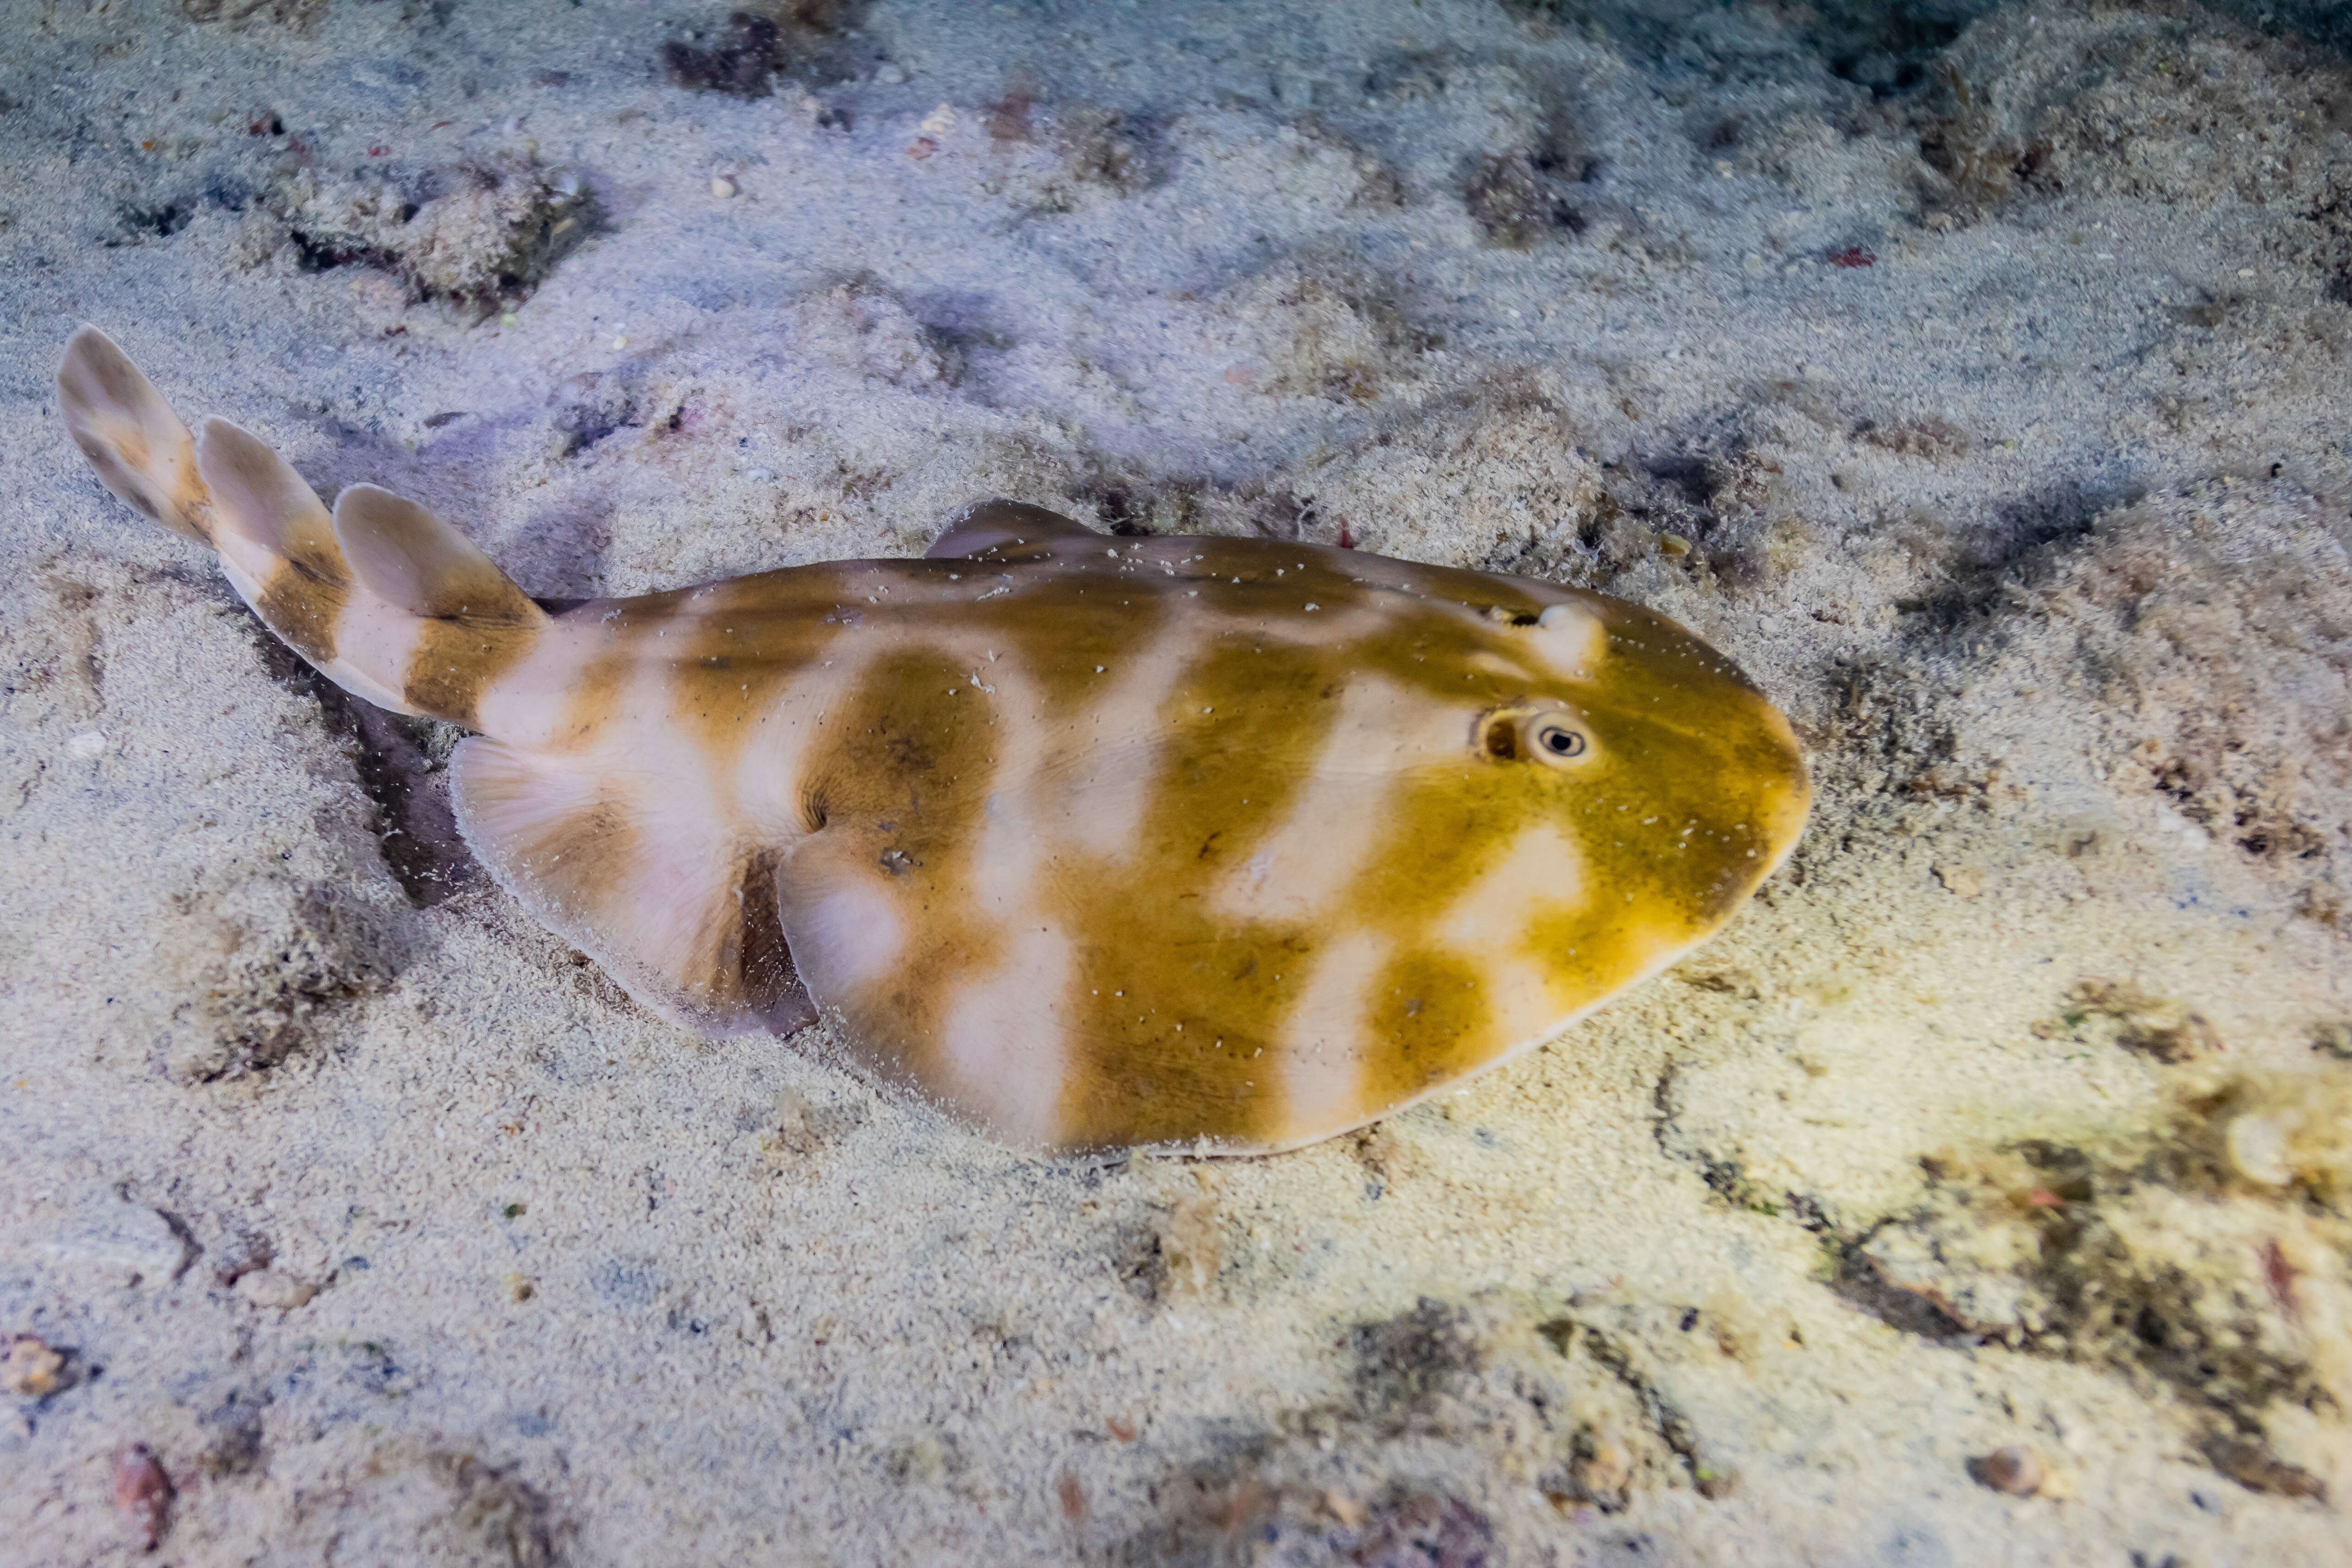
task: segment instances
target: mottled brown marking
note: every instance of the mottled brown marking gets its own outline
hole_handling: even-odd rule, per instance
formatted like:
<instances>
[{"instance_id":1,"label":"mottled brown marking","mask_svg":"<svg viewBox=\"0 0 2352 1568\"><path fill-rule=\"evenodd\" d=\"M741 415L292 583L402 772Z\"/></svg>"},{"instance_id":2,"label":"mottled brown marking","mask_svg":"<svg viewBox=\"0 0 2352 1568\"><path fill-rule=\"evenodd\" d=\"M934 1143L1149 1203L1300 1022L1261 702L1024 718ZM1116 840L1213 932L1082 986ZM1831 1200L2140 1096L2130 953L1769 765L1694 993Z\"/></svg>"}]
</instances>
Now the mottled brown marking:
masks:
<instances>
[{"instance_id":1,"label":"mottled brown marking","mask_svg":"<svg viewBox=\"0 0 2352 1568\"><path fill-rule=\"evenodd\" d=\"M1361 1056L1353 1121L1411 1100L1476 1069L1517 1041L1500 1037L1494 1026L1493 1010L1479 966L1460 953L1422 949L1404 952L1392 959L1372 985L1364 1028L1368 1047Z\"/></svg>"},{"instance_id":2,"label":"mottled brown marking","mask_svg":"<svg viewBox=\"0 0 2352 1568\"><path fill-rule=\"evenodd\" d=\"M1137 841L1118 856L1056 878L1048 913L1080 940L1076 979L1063 1003L1072 1025L1059 1121L1068 1144L1085 1146L1191 1141L1259 1142L1279 1134L1278 1053L1283 1027L1330 931L1307 922L1240 921L1209 909L1211 892L1287 814L1335 720L1346 676L1327 649L1245 631L1222 636L1179 679L1157 719L1165 750Z\"/></svg>"},{"instance_id":3,"label":"mottled brown marking","mask_svg":"<svg viewBox=\"0 0 2352 1568\"><path fill-rule=\"evenodd\" d=\"M1169 613L1162 584L1123 584L1108 574L1032 570L1013 574L964 575L962 592L941 607L946 623L975 634L1013 658L1013 666L1045 701L1040 717L1053 733L1058 757L1092 743L1094 737L1079 727L1090 705L1163 628ZM1015 591L985 601L976 596L1003 584Z\"/></svg>"},{"instance_id":4,"label":"mottled brown marking","mask_svg":"<svg viewBox=\"0 0 2352 1568\"><path fill-rule=\"evenodd\" d=\"M276 453L249 433L215 417L206 421L198 461L224 522L249 547L278 558L265 580L257 584L253 606L271 630L316 664L336 658L338 626L353 583L326 510L310 489Z\"/></svg>"},{"instance_id":5,"label":"mottled brown marking","mask_svg":"<svg viewBox=\"0 0 2352 1568\"><path fill-rule=\"evenodd\" d=\"M1245 1149L1338 1129L1294 1125L1280 1086L1291 1018L1329 944L1353 931L1375 933L1391 957L1367 996L1357 1101L1335 1113L1358 1121L1457 1079L1510 1049L1478 953L1449 946L1437 926L1534 826L1552 826L1584 854L1561 900L1496 936L1496 958L1536 968L1563 1020L1707 931L1753 885L1802 818L1805 785L1784 725L1729 664L1664 619L1594 595L1570 595L1602 619L1607 637L1591 668L1554 676L1526 642L1549 597L1505 580L1262 541L1120 541L1066 535L1023 544L1018 564L975 557L816 567L579 611L611 628L574 689L564 729L576 742L619 716L619 697L646 658L660 664L695 742L721 766L814 663L858 664L869 637L883 648L811 740L803 782L806 826L833 846L823 863L868 879L900 915L906 944L888 976L845 1003L860 1051L886 1073L952 1093L940 1049L947 1010L967 985L993 976L1009 936L981 907L972 862L1006 731L989 722L1036 724L1042 777L1087 778L1097 748L1138 741L1101 731L1093 703L1163 629L1192 620L1208 634L1149 726L1159 761L1135 840L1098 860L1038 843L1038 919L1072 941L1076 981L1056 1009L1068 1026L1057 1142L1073 1147L1196 1141ZM1352 684L1376 678L1460 715L1461 752L1422 763L1390 795L1363 868L1322 912L1291 922L1238 921L1207 909L1212 891L1286 818ZM1478 715L1557 705L1593 731L1595 755L1573 770L1484 750ZM993 672L1036 704L1016 717L971 682L975 647L1002 654Z\"/></svg>"},{"instance_id":6,"label":"mottled brown marking","mask_svg":"<svg viewBox=\"0 0 2352 1568\"><path fill-rule=\"evenodd\" d=\"M587 950L635 995L691 1026L723 1033L755 1027L787 1034L815 1016L790 953L781 919L779 850L774 845L729 843L714 824L655 824L660 780L609 775L480 737L462 743L453 763L453 779L467 839L496 876L549 927Z\"/></svg>"},{"instance_id":7,"label":"mottled brown marking","mask_svg":"<svg viewBox=\"0 0 2352 1568\"><path fill-rule=\"evenodd\" d=\"M211 510L208 492L197 473L192 437L156 390L110 340L92 327L82 327L71 338L57 377L61 410L75 443L109 489L153 521L199 542L211 542Z\"/></svg>"},{"instance_id":8,"label":"mottled brown marking","mask_svg":"<svg viewBox=\"0 0 2352 1568\"><path fill-rule=\"evenodd\" d=\"M336 658L336 631L350 594L350 584L338 571L322 572L318 562L282 557L267 582L260 585L253 607L271 631L314 664L325 664Z\"/></svg>"},{"instance_id":9,"label":"mottled brown marking","mask_svg":"<svg viewBox=\"0 0 2352 1568\"><path fill-rule=\"evenodd\" d=\"M1802 825L1811 793L1787 722L1734 667L1677 626L1640 607L1608 601L1610 651L1602 669L1578 693L1579 706L1601 736L1600 754L1575 776L1591 780L1572 819L1599 879L1696 933L1713 927L1752 890Z\"/></svg>"},{"instance_id":10,"label":"mottled brown marking","mask_svg":"<svg viewBox=\"0 0 2352 1568\"><path fill-rule=\"evenodd\" d=\"M883 656L866 668L851 695L830 710L807 754L806 788L825 825L817 837L826 852L886 892L906 921L907 941L889 973L842 1005L859 1026L860 1046L877 1068L937 1092L949 1092L952 1079L940 1053L946 1009L961 984L988 971L1003 952L1003 931L976 910L971 873L985 803L997 773L992 699L968 684L966 666L937 649L917 648Z\"/></svg>"},{"instance_id":11,"label":"mottled brown marking","mask_svg":"<svg viewBox=\"0 0 2352 1568\"><path fill-rule=\"evenodd\" d=\"M677 622L685 593L674 592L620 600L589 600L554 617L566 629L593 628L567 683L560 719L551 726L544 747L553 752L574 752L593 744L623 716L625 697L641 668L658 658L663 643L656 632Z\"/></svg>"},{"instance_id":12,"label":"mottled brown marking","mask_svg":"<svg viewBox=\"0 0 2352 1568\"><path fill-rule=\"evenodd\" d=\"M845 629L844 599L851 597L850 574L829 565L761 574L706 586L677 601L666 637L654 638L669 672L678 721L723 777L741 749L773 714L793 683L819 663ZM855 595L857 613L867 609L862 590Z\"/></svg>"},{"instance_id":13,"label":"mottled brown marking","mask_svg":"<svg viewBox=\"0 0 2352 1568\"><path fill-rule=\"evenodd\" d=\"M103 485L151 520L164 522L169 504L158 499L157 489L151 479L151 456L144 437L134 427L115 429L106 437L89 428L76 429L77 446L96 470Z\"/></svg>"},{"instance_id":14,"label":"mottled brown marking","mask_svg":"<svg viewBox=\"0 0 2352 1568\"><path fill-rule=\"evenodd\" d=\"M478 703L488 689L520 664L546 631L547 620L524 600L530 618L471 615L423 620L403 684L403 695L411 706L432 716L475 730L480 729Z\"/></svg>"},{"instance_id":15,"label":"mottled brown marking","mask_svg":"<svg viewBox=\"0 0 2352 1568\"><path fill-rule=\"evenodd\" d=\"M626 804L608 797L562 817L550 821L531 835L512 844L509 858L517 870L527 872L558 907L575 918L593 922L597 916L616 914L631 892L645 840L635 814Z\"/></svg>"},{"instance_id":16,"label":"mottled brown marking","mask_svg":"<svg viewBox=\"0 0 2352 1568\"><path fill-rule=\"evenodd\" d=\"M1637 896L1629 902L1622 893L1604 891L1591 902L1576 908L1530 910L1520 950L1544 965L1556 1010L1563 1016L1580 1011L1640 976L1666 953L1696 939L1705 930L1676 920L1650 918Z\"/></svg>"},{"instance_id":17,"label":"mottled brown marking","mask_svg":"<svg viewBox=\"0 0 2352 1568\"><path fill-rule=\"evenodd\" d=\"M589 727L612 706L607 693L627 679L639 657L656 658L667 667L681 718L703 751L723 769L796 681L824 660L853 661L871 636L894 639L906 632L997 651L1045 704L1040 717L1050 730L1070 725L1107 684L1097 666L1116 670L1147 644L1165 617L1164 583L1129 584L1087 571L1026 568L1013 574L953 557L938 561L854 563L768 574L657 598L668 613L667 639L653 637L651 619L632 615L631 631L614 644L611 662L596 660L574 692L572 730ZM982 652L958 665L958 681L990 668ZM1064 752L1088 744L1092 737L1075 728L1056 739ZM654 601L628 600L631 612Z\"/></svg>"},{"instance_id":18,"label":"mottled brown marking","mask_svg":"<svg viewBox=\"0 0 2352 1568\"><path fill-rule=\"evenodd\" d=\"M350 574L374 598L421 619L535 623L540 608L468 539L418 503L371 484L355 484L341 491L333 511L333 531Z\"/></svg>"}]
</instances>

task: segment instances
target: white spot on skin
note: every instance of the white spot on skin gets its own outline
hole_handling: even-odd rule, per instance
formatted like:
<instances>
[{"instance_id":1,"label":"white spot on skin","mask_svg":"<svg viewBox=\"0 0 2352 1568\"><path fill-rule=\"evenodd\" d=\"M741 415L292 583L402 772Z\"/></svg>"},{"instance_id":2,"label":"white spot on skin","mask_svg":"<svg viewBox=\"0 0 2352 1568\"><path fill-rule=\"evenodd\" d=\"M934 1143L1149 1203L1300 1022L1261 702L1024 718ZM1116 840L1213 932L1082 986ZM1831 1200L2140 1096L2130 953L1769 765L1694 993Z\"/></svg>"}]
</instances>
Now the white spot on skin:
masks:
<instances>
[{"instance_id":1,"label":"white spot on skin","mask_svg":"<svg viewBox=\"0 0 2352 1568\"><path fill-rule=\"evenodd\" d=\"M1607 633L1600 616L1580 604L1554 604L1543 609L1535 626L1519 629L1518 633L1535 651L1536 658L1556 676L1578 681L1607 650Z\"/></svg>"},{"instance_id":2,"label":"white spot on skin","mask_svg":"<svg viewBox=\"0 0 2352 1568\"><path fill-rule=\"evenodd\" d=\"M1559 1017L1562 1008L1551 999L1545 965L1524 947L1523 936L1538 911L1579 908L1588 898L1589 877L1583 851L1554 826L1541 823L1522 831L1497 862L1440 917L1432 934L1479 968L1482 992L1504 1038L1517 1038Z\"/></svg>"},{"instance_id":3,"label":"white spot on skin","mask_svg":"<svg viewBox=\"0 0 2352 1568\"><path fill-rule=\"evenodd\" d=\"M948 1083L940 1086L996 1136L1013 1143L1039 1146L1052 1143L1060 1131L1058 1108L1066 1068L1066 1051L1058 1000L1066 987L1073 963L1068 942L1055 931L1032 928L1014 940L1003 965L989 978L965 985L950 1003L941 1033Z\"/></svg>"},{"instance_id":4,"label":"white spot on skin","mask_svg":"<svg viewBox=\"0 0 2352 1568\"><path fill-rule=\"evenodd\" d=\"M1244 921L1307 921L1320 918L1381 843L1384 814L1397 774L1389 767L1366 765L1367 757L1394 762L1417 741L1422 749L1464 749L1466 720L1455 708L1424 700L1388 682L1366 679L1346 689L1332 729L1286 816L1212 894L1211 909L1222 917Z\"/></svg>"},{"instance_id":5,"label":"white spot on skin","mask_svg":"<svg viewBox=\"0 0 2352 1568\"><path fill-rule=\"evenodd\" d=\"M1385 944L1376 935L1359 931L1326 944L1285 1028L1276 1068L1285 1100L1287 1137L1297 1141L1322 1136L1353 1121L1360 1098L1363 1057L1367 1047L1363 1028L1370 992L1386 957Z\"/></svg>"},{"instance_id":6,"label":"white spot on skin","mask_svg":"<svg viewBox=\"0 0 2352 1568\"><path fill-rule=\"evenodd\" d=\"M836 1002L895 971L904 942L901 921L889 896L875 887L848 881L801 904L793 911L787 930L795 963L812 994L824 1004Z\"/></svg>"},{"instance_id":7,"label":"white spot on skin","mask_svg":"<svg viewBox=\"0 0 2352 1568\"><path fill-rule=\"evenodd\" d=\"M1166 742L1162 710L1175 684L1200 652L1199 637L1190 629L1171 628L1122 665L1120 672L1073 718L1071 728L1046 740L1049 749L1076 765L1060 765L1037 782L1039 820L1056 820L1071 847L1088 855L1113 857L1130 852L1155 786Z\"/></svg>"}]
</instances>

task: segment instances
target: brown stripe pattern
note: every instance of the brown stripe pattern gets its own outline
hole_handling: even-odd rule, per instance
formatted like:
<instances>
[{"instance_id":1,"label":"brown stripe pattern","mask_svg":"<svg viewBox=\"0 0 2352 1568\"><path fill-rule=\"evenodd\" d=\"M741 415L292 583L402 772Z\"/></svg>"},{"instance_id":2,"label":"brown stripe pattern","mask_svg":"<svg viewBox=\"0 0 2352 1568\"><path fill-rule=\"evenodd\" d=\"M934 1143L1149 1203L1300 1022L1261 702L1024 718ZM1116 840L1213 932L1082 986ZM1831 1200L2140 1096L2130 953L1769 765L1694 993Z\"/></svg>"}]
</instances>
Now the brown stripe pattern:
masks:
<instances>
[{"instance_id":1,"label":"brown stripe pattern","mask_svg":"<svg viewBox=\"0 0 2352 1568\"><path fill-rule=\"evenodd\" d=\"M1066 1148L1168 1143L1241 1152L1290 1146L1374 1118L1533 1044L1714 931L1787 849L1806 812L1805 777L1785 722L1728 664L1679 628L1634 606L1553 586L1295 545L1203 538L1129 542L1088 536L1007 541L972 559L831 563L567 613L561 626L596 626L551 737L571 767L655 766L683 797L709 803L722 839L772 849L782 936L867 1066L1014 1142ZM1582 754L1563 763L1496 753L1482 725L1553 714L1576 727ZM585 811L544 831L576 857L604 839ZM620 876L605 907L654 895L643 871ZM682 865L656 831L634 850L641 865ZM617 916L604 948L640 946Z\"/></svg>"}]
</instances>

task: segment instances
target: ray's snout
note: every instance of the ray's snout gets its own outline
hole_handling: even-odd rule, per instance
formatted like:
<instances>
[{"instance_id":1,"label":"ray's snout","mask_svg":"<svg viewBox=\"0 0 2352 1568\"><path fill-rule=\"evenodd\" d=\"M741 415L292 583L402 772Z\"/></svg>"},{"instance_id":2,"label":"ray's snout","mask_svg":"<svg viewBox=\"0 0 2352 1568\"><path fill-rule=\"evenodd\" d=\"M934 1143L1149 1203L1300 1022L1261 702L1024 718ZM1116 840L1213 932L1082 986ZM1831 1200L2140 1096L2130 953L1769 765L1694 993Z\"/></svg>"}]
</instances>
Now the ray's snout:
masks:
<instances>
[{"instance_id":1,"label":"ray's snout","mask_svg":"<svg viewBox=\"0 0 2352 1568\"><path fill-rule=\"evenodd\" d=\"M1616 753L1614 830L1643 847L1652 878L1680 887L1684 912L1696 933L1721 922L1781 862L1800 837L1811 809L1811 787L1798 741L1786 718L1732 661L1677 624L1637 605L1611 605L1611 668L1603 733Z\"/></svg>"}]
</instances>

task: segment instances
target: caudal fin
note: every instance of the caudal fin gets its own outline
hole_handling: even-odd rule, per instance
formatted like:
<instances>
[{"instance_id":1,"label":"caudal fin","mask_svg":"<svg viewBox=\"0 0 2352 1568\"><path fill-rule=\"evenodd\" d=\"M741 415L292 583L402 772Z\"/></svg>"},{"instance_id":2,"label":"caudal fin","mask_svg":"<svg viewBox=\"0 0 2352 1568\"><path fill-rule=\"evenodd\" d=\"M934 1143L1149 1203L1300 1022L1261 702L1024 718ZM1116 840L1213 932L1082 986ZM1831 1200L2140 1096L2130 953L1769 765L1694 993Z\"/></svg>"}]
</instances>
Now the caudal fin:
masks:
<instances>
[{"instance_id":1,"label":"caudal fin","mask_svg":"<svg viewBox=\"0 0 2352 1568\"><path fill-rule=\"evenodd\" d=\"M61 406L75 441L110 489L168 528L216 549L229 582L275 635L344 689L384 707L480 727L480 700L493 682L520 661L549 625L549 616L462 535L421 508L373 485L345 489L332 514L291 468L259 439L224 419L209 419L194 437L147 379L104 333L86 325L72 336L58 376Z\"/></svg>"},{"instance_id":2,"label":"caudal fin","mask_svg":"<svg viewBox=\"0 0 2352 1568\"><path fill-rule=\"evenodd\" d=\"M149 381L104 333L86 324L71 337L58 378L61 408L69 432L107 488L146 516L198 542L211 542L210 504L197 470L194 439Z\"/></svg>"}]
</instances>

